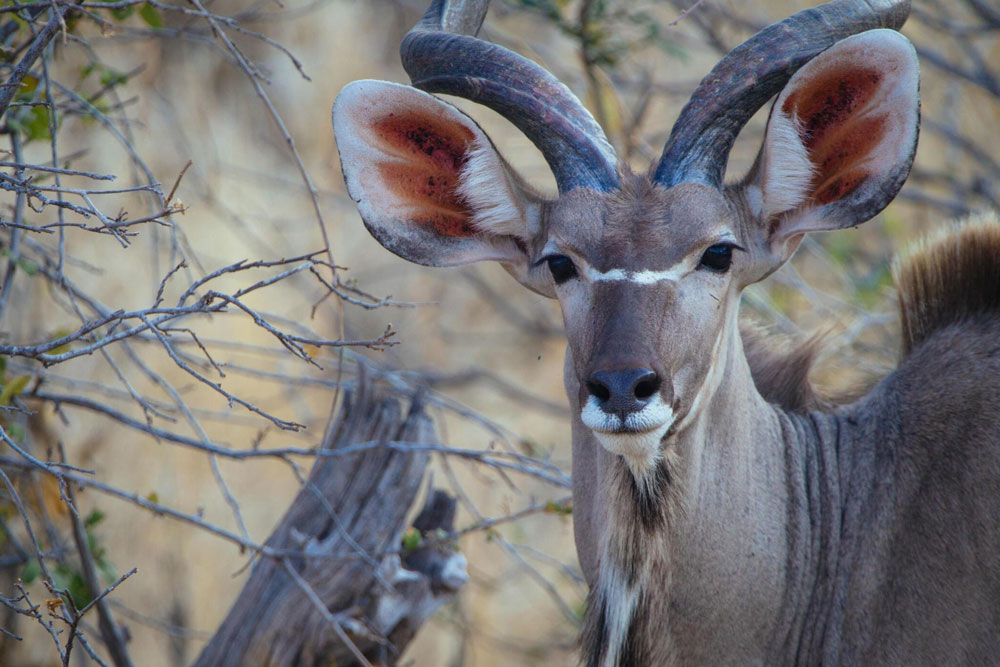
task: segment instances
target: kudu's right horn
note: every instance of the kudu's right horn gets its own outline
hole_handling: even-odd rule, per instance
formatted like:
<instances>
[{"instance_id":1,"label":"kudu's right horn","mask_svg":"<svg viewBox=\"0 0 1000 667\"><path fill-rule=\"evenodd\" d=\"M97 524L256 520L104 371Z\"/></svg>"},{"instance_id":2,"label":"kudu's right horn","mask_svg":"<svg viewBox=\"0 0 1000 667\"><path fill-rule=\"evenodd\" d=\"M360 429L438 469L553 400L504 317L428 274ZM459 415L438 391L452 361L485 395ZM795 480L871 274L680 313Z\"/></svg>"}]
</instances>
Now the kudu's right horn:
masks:
<instances>
[{"instance_id":1,"label":"kudu's right horn","mask_svg":"<svg viewBox=\"0 0 1000 667\"><path fill-rule=\"evenodd\" d=\"M603 131L586 109L567 87L537 64L505 48L479 39L475 37L485 15L488 0L434 0L423 18L405 37L401 46L401 60L414 86L428 92L456 95L484 105L498 112L514 124L541 150L555 177L560 194L580 187L606 191L618 187L617 158ZM470 34L454 34L459 30Z\"/></svg>"}]
</instances>

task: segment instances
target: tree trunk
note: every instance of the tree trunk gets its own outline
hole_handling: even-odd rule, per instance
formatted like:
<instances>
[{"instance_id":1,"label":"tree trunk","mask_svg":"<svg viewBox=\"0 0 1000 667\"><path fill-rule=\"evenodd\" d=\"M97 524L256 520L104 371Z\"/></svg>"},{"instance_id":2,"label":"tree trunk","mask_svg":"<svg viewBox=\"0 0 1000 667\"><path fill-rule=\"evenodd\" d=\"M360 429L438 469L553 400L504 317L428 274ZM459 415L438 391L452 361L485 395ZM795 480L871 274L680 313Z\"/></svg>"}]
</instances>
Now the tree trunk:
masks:
<instances>
[{"instance_id":1,"label":"tree trunk","mask_svg":"<svg viewBox=\"0 0 1000 667\"><path fill-rule=\"evenodd\" d=\"M213 667L224 665L283 666L360 665L359 652L372 664L394 664L423 621L455 594L466 578L464 556L433 537L424 547L415 533L408 534L407 551L400 552L406 518L420 488L428 454L377 446L355 454L320 457L305 485L266 543L272 549L290 552L287 558L261 557L224 622L195 663L196 667ZM399 400L381 398L363 381L356 392L346 397L339 418L327 428L323 448L338 449L370 442L436 443L433 424L415 397L405 418ZM413 526L424 535L452 528L455 501L442 492L433 492Z\"/></svg>"}]
</instances>

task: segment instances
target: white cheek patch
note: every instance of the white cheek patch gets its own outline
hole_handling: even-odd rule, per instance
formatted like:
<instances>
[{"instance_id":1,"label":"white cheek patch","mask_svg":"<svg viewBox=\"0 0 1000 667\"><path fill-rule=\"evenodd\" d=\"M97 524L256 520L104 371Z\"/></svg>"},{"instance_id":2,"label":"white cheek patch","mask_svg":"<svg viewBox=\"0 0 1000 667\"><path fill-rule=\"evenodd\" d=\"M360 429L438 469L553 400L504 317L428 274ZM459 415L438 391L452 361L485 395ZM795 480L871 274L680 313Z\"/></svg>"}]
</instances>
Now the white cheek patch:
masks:
<instances>
[{"instance_id":1,"label":"white cheek patch","mask_svg":"<svg viewBox=\"0 0 1000 667\"><path fill-rule=\"evenodd\" d=\"M658 271L647 270L635 271L617 268L606 271L599 271L589 266L585 266L583 272L587 280L591 283L613 281L626 281L642 285L655 284L664 281L671 281L675 282L688 272L686 267L682 261L666 270Z\"/></svg>"},{"instance_id":2,"label":"white cheek patch","mask_svg":"<svg viewBox=\"0 0 1000 667\"><path fill-rule=\"evenodd\" d=\"M623 457L634 475L641 480L654 467L660 457L660 442L673 423L674 417L672 408L657 394L644 408L636 412L628 414L624 420L619 416L604 411L595 397L591 396L581 411L581 420L586 427L590 428L601 445L610 453Z\"/></svg>"}]
</instances>

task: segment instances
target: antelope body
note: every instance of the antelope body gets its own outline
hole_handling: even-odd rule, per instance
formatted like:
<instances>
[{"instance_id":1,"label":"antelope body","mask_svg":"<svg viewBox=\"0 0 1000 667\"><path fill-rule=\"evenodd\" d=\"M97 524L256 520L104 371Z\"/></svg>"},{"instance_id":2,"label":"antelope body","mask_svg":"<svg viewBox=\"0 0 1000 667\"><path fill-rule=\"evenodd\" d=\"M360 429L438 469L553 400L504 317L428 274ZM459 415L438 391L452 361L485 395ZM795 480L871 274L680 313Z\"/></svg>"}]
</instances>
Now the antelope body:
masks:
<instances>
[{"instance_id":1,"label":"antelope body","mask_svg":"<svg viewBox=\"0 0 1000 667\"><path fill-rule=\"evenodd\" d=\"M727 55L701 83L678 120L658 164L641 176L619 163L599 127L571 93L540 67L505 49L476 39L486 2L436 1L403 42L403 62L415 87L365 80L346 86L334 106L334 125L347 186L370 232L390 251L427 266L496 260L529 289L560 300L569 341L563 378L573 413L574 520L579 558L591 589L581 642L581 661L589 666L842 664L847 665L1000 665L1000 222L987 220L952 229L896 264L905 348L899 368L850 405L824 406L807 384L809 348L779 354L757 333L738 326L741 289L768 276L792 255L805 233L855 226L874 216L895 196L910 170L918 133L918 68L912 45L898 33L910 4L893 0L840 0L797 14L763 31ZM541 149L556 177L560 197L551 201L536 194L508 167L479 127L460 111L423 91L458 94L501 111ZM746 120L776 93L762 149L752 171L736 183L722 184L728 151Z\"/></svg>"}]
</instances>

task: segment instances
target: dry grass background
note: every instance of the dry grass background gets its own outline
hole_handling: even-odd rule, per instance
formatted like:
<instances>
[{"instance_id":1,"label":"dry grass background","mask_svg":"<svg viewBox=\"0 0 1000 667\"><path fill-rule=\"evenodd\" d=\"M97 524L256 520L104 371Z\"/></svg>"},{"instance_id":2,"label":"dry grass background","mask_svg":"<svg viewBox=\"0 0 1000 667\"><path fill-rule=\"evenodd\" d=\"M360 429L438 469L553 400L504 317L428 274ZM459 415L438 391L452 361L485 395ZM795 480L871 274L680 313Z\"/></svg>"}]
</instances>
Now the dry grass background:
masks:
<instances>
[{"instance_id":1,"label":"dry grass background","mask_svg":"<svg viewBox=\"0 0 1000 667\"><path fill-rule=\"evenodd\" d=\"M305 81L283 54L254 39L239 39L242 49L270 73L269 91L318 189L336 262L368 292L421 306L365 310L328 301L311 314L323 288L305 279L288 280L251 298L253 306L307 325L328 337L376 338L391 321L400 345L383 352L361 351L381 365L437 374L437 390L502 426L513 445L569 469L570 443L561 379L564 344L556 305L524 291L495 266L440 270L415 267L389 254L367 235L343 186L330 121L330 106L341 86L359 77L407 81L396 56L399 40L423 9L423 0L351 2L266 4L266 19L245 23L291 49L313 81ZM189 210L172 219L206 272L243 258L266 259L305 254L323 246L311 204L285 143L242 71L221 53L214 40L147 39L86 29L95 59L122 73L146 65L116 92L134 100L115 115L130 120L135 145L162 183L171 183L189 159L193 162L177 194ZM897 332L888 266L893 253L915 236L958 213L956 203L975 210L989 201L968 187L980 170L963 150L934 132L923 132L916 165L920 178L903 198L860 229L811 239L785 269L748 292L744 308L782 333L832 330L816 379L826 385L847 386L882 374L894 364ZM406 654L417 665L569 664L585 589L579 582L569 517L541 511L517 522L461 538L472 578L455 603L432 619ZM139 568L113 595L137 665L188 664L227 610L243 582L248 554L208 533L88 490L81 495L82 510L106 513L94 531L118 573ZM97 478L238 532L204 453L161 442L84 411L65 408L65 423L49 404L37 403L28 434L37 453L61 440L72 463L97 470ZM762 24L802 8L804 2L727 0L709 3L672 27L679 10L667 2L647 3L671 49L650 45L630 52L598 74L613 141L646 87L651 95L649 109L635 132L634 168L643 169L658 151L688 92L719 57L692 17L710 9ZM226 361L313 380L293 385L231 370L223 384L265 410L310 426L301 436L276 430L184 376L157 346L139 342L137 349L196 406L212 439L243 449L259 438L268 446L316 444L334 394L337 358L320 353L324 371L311 370L290 356L222 348ZM145 226L126 249L107 236L70 231L67 237L76 262L67 269L78 282L115 309L146 307L169 264L170 230ZM987 155L1000 156L1000 102L981 87L925 63L922 85L924 116L960 132ZM536 14L498 1L482 34L541 61L594 105L575 40ZM511 485L474 463L436 460L435 483L448 486L453 474L467 495L457 525L506 514L568 494L566 490L521 476ZM251 538L261 543L299 488L287 465L273 461L222 461L222 471L242 509ZM38 277L18 281L2 328L8 341L37 341L78 323ZM128 176L131 170L122 148L92 124L72 119L60 132L63 154L86 149L73 167ZM505 121L489 111L457 102L483 125L505 156L532 182L552 192L552 180L538 152ZM24 642L3 641L0 664L57 665L52 643L23 617L16 628ZM459 447L486 448L498 437L476 421L441 408L436 414L444 441ZM237 317L198 320L199 336L276 348L260 329ZM962 64L970 57L959 41L913 19L903 33ZM113 373L99 357L81 357L51 370L58 375L116 385ZM756 116L733 152L730 175L746 170L760 142L765 116ZM53 63L64 80L73 81L90 55L77 43L58 47ZM729 47L749 35L719 13L704 18ZM56 526L65 526L65 512L53 487L36 497L22 479L22 488L51 511ZM997 31L973 39L987 64L1000 62ZM41 141L26 145L26 156L44 162L48 146ZM240 3L218 0L211 11L228 16L242 9ZM154 385L139 379L137 388L156 396ZM0 215L6 215L12 199L0 199ZM931 14L941 5L916 2Z\"/></svg>"}]
</instances>

